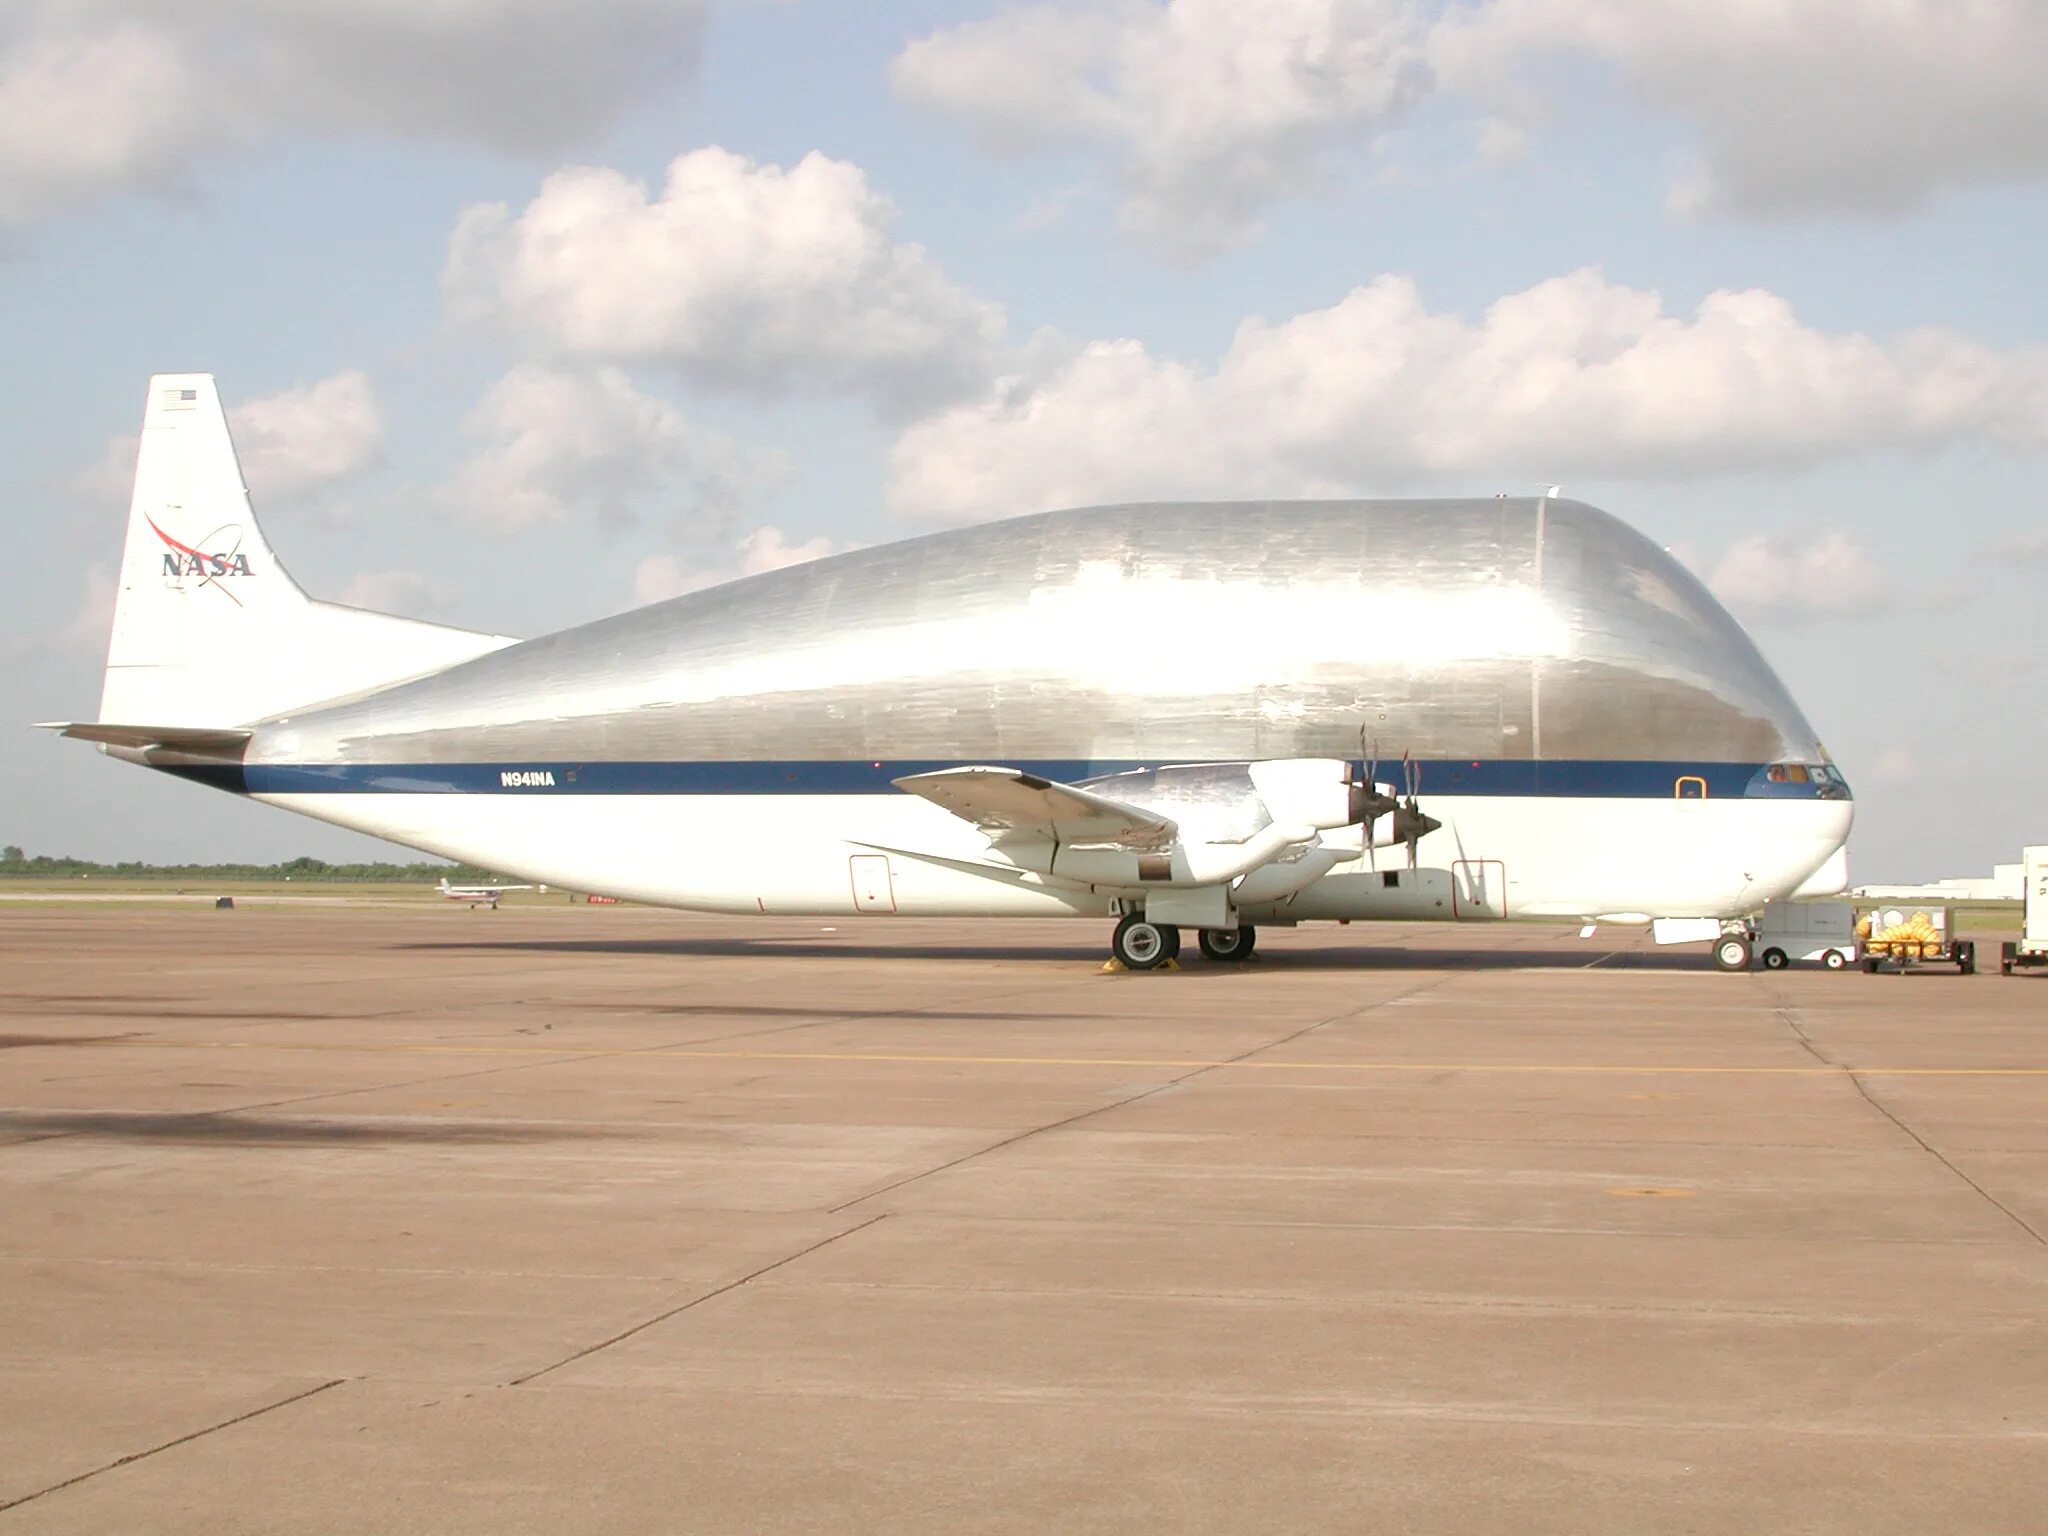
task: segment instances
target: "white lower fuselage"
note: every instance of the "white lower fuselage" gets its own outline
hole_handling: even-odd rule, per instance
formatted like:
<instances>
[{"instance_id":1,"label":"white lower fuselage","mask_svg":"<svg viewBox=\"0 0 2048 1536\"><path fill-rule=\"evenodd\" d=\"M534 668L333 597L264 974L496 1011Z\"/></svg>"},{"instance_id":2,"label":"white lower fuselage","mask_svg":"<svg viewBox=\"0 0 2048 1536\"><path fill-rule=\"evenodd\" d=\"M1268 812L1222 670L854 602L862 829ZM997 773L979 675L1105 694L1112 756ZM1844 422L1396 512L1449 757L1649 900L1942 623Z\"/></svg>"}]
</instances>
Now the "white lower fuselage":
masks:
<instances>
[{"instance_id":1,"label":"white lower fuselage","mask_svg":"<svg viewBox=\"0 0 2048 1536\"><path fill-rule=\"evenodd\" d=\"M537 787L532 793L258 793L253 797L309 816L535 882L683 909L789 915L1105 916L1124 892L1078 885L1008 868L976 829L911 795L556 795ZM1848 800L1699 799L1437 794L1426 806L1444 825L1421 840L1414 871L1402 846L1351 860L1287 901L1243 907L1244 920L1569 920L1742 915L1790 895L1843 845L1853 813Z\"/></svg>"}]
</instances>

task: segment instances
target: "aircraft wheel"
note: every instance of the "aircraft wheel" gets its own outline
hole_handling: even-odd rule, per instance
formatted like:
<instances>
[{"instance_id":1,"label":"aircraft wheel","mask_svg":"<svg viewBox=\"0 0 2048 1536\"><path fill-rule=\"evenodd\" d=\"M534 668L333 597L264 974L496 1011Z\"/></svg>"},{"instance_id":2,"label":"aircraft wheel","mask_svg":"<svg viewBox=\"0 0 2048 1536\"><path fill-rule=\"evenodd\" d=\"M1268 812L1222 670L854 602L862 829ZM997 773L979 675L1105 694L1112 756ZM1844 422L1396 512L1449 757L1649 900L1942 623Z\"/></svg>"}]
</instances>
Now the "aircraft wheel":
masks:
<instances>
[{"instance_id":1,"label":"aircraft wheel","mask_svg":"<svg viewBox=\"0 0 2048 1536\"><path fill-rule=\"evenodd\" d=\"M1764 968L1771 970L1779 970L1787 967L1790 959L1784 950L1775 947L1765 949L1761 957Z\"/></svg>"},{"instance_id":2,"label":"aircraft wheel","mask_svg":"<svg viewBox=\"0 0 2048 1536\"><path fill-rule=\"evenodd\" d=\"M1178 959L1182 944L1182 931L1178 926L1160 925L1160 930L1167 943L1167 959Z\"/></svg>"},{"instance_id":3,"label":"aircraft wheel","mask_svg":"<svg viewBox=\"0 0 2048 1536\"><path fill-rule=\"evenodd\" d=\"M1969 975L1976 973L1976 959L1974 942L1965 941L1955 945L1954 952L1960 974Z\"/></svg>"},{"instance_id":4,"label":"aircraft wheel","mask_svg":"<svg viewBox=\"0 0 2048 1536\"><path fill-rule=\"evenodd\" d=\"M1256 929L1249 925L1241 925L1235 929L1199 929L1198 942L1202 952L1209 960L1234 963L1244 961L1253 951L1256 941Z\"/></svg>"},{"instance_id":5,"label":"aircraft wheel","mask_svg":"<svg viewBox=\"0 0 2048 1536\"><path fill-rule=\"evenodd\" d=\"M1714 958L1717 968L1729 972L1746 972L1751 966L1751 947L1748 940L1738 935L1727 935L1717 942L1714 949Z\"/></svg>"},{"instance_id":6,"label":"aircraft wheel","mask_svg":"<svg viewBox=\"0 0 2048 1536\"><path fill-rule=\"evenodd\" d=\"M1830 950L1823 956L1823 963L1828 970L1841 970L1847 967L1847 958L1841 951Z\"/></svg>"},{"instance_id":7,"label":"aircraft wheel","mask_svg":"<svg viewBox=\"0 0 2048 1536\"><path fill-rule=\"evenodd\" d=\"M1172 955L1172 943L1178 939L1177 931L1148 921L1138 912L1124 917L1117 925L1112 938L1112 952L1115 958L1129 970L1142 971L1156 968ZM1174 941L1169 941L1167 933L1174 933Z\"/></svg>"}]
</instances>

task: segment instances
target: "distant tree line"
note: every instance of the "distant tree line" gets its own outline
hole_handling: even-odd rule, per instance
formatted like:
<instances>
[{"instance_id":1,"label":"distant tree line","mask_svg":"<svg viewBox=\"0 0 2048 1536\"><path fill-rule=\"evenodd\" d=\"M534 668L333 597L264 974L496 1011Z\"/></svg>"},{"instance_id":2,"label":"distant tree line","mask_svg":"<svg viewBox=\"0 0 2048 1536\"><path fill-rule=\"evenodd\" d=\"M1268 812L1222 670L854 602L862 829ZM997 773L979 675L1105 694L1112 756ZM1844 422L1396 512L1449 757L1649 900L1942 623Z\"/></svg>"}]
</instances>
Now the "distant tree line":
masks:
<instances>
[{"instance_id":1,"label":"distant tree line","mask_svg":"<svg viewBox=\"0 0 2048 1536\"><path fill-rule=\"evenodd\" d=\"M0 877L72 878L83 876L124 879L379 882L438 881L442 876L458 884L499 880L503 877L472 866L435 861L408 863L330 863L307 855L277 864L228 863L159 865L136 861L105 863L66 856L27 855L19 845L0 847Z\"/></svg>"}]
</instances>

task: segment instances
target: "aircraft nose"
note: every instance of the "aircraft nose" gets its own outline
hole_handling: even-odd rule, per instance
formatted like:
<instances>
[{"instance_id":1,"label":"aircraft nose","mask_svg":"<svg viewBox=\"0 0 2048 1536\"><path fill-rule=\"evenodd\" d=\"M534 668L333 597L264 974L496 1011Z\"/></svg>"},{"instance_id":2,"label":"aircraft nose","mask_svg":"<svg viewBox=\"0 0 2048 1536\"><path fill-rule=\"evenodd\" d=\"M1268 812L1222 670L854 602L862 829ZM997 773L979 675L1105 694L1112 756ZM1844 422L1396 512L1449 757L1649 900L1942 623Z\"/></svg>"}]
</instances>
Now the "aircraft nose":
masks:
<instances>
[{"instance_id":1,"label":"aircraft nose","mask_svg":"<svg viewBox=\"0 0 2048 1536\"><path fill-rule=\"evenodd\" d=\"M1799 827L1786 829L1775 842L1779 853L1770 899L1779 900L1801 895L1817 896L1841 893L1848 885L1846 843L1855 815L1852 801L1823 801L1801 802L1798 813Z\"/></svg>"},{"instance_id":2,"label":"aircraft nose","mask_svg":"<svg viewBox=\"0 0 2048 1536\"><path fill-rule=\"evenodd\" d=\"M1821 862L1819 866L1800 883L1792 893L1793 899L1839 895L1848 889L1849 881L1847 849L1842 845Z\"/></svg>"}]
</instances>

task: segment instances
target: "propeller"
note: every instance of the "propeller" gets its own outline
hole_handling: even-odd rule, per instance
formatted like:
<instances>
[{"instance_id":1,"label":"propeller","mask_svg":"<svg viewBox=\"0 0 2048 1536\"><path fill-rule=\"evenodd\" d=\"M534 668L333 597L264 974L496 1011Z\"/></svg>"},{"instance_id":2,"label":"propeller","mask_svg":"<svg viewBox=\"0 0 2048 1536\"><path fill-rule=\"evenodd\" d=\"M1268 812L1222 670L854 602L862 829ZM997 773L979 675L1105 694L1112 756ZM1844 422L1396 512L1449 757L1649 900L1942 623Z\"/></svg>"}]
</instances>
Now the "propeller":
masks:
<instances>
[{"instance_id":1,"label":"propeller","mask_svg":"<svg viewBox=\"0 0 2048 1536\"><path fill-rule=\"evenodd\" d=\"M1352 820L1363 828L1362 841L1370 869L1377 870L1373 833L1374 824L1381 815L1399 812L1399 799L1383 792L1378 783L1378 745L1375 741L1368 752L1364 728L1360 728L1360 776L1351 783L1349 791L1349 809Z\"/></svg>"},{"instance_id":2,"label":"propeller","mask_svg":"<svg viewBox=\"0 0 2048 1536\"><path fill-rule=\"evenodd\" d=\"M1404 750L1402 760L1403 778L1406 797L1394 812L1394 828L1397 835L1407 844L1409 869L1417 868L1419 842L1422 837L1440 828L1443 823L1420 810L1418 798L1422 767Z\"/></svg>"}]
</instances>

